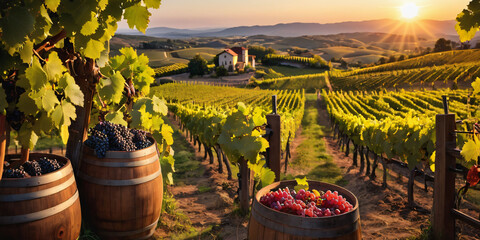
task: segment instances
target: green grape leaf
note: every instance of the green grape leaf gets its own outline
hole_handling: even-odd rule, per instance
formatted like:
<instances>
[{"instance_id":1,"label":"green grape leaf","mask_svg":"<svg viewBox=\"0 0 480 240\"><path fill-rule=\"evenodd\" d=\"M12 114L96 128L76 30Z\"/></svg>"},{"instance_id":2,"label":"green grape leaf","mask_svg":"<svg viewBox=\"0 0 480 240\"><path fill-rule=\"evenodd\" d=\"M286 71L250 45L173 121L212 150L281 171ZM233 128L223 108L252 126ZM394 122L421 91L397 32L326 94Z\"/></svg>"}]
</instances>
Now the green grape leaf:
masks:
<instances>
[{"instance_id":1,"label":"green grape leaf","mask_svg":"<svg viewBox=\"0 0 480 240\"><path fill-rule=\"evenodd\" d=\"M167 145L172 145L173 143L173 130L169 125L165 124L163 125L162 126L161 133L164 140L166 141Z\"/></svg>"},{"instance_id":2,"label":"green grape leaf","mask_svg":"<svg viewBox=\"0 0 480 240\"><path fill-rule=\"evenodd\" d=\"M471 85L474 91L473 94L477 94L480 93L480 78L478 77L477 77L474 82L471 83Z\"/></svg>"},{"instance_id":3,"label":"green grape leaf","mask_svg":"<svg viewBox=\"0 0 480 240\"><path fill-rule=\"evenodd\" d=\"M468 30L465 30L460 27L460 23L457 22L456 26L455 24L455 30L456 30L458 35L461 42L464 42L472 40L475 36L476 32L480 30L479 29L478 27L473 27Z\"/></svg>"},{"instance_id":4,"label":"green grape leaf","mask_svg":"<svg viewBox=\"0 0 480 240\"><path fill-rule=\"evenodd\" d=\"M97 59L100 58L101 53L105 48L103 43L99 41L92 39L90 39L87 43L86 47L84 51L85 56L93 59Z\"/></svg>"},{"instance_id":5,"label":"green grape leaf","mask_svg":"<svg viewBox=\"0 0 480 240\"><path fill-rule=\"evenodd\" d=\"M466 162L472 161L476 161L480 155L480 141L479 141L476 136L474 140L470 140L465 143L462 149L461 154L464 158Z\"/></svg>"},{"instance_id":6,"label":"green grape leaf","mask_svg":"<svg viewBox=\"0 0 480 240\"><path fill-rule=\"evenodd\" d=\"M99 88L99 92L101 96L104 101L110 101L114 103L119 103L122 97L125 81L125 80L119 71L116 72L116 73L109 78L103 79L100 80Z\"/></svg>"},{"instance_id":7,"label":"green grape leaf","mask_svg":"<svg viewBox=\"0 0 480 240\"><path fill-rule=\"evenodd\" d=\"M65 96L75 105L83 107L84 105L84 95L79 86L74 82L70 82L64 91L65 91Z\"/></svg>"},{"instance_id":8,"label":"green grape leaf","mask_svg":"<svg viewBox=\"0 0 480 240\"><path fill-rule=\"evenodd\" d=\"M259 178L262 187L264 187L274 182L275 178L275 174L270 168L266 167L265 166L266 162L265 160L261 160L256 163L257 164L252 164L248 162L248 167L253 171L256 178Z\"/></svg>"},{"instance_id":9,"label":"green grape leaf","mask_svg":"<svg viewBox=\"0 0 480 240\"><path fill-rule=\"evenodd\" d=\"M63 144L66 145L68 141L69 136L69 132L68 125L64 124L63 124L60 129L60 134Z\"/></svg>"},{"instance_id":10,"label":"green grape leaf","mask_svg":"<svg viewBox=\"0 0 480 240\"><path fill-rule=\"evenodd\" d=\"M28 68L26 70L26 77L29 81L30 84L32 88L32 90L38 91L48 83L47 73L43 70L41 65L38 59L34 57L32 65Z\"/></svg>"},{"instance_id":11,"label":"green grape leaf","mask_svg":"<svg viewBox=\"0 0 480 240\"><path fill-rule=\"evenodd\" d=\"M17 104L18 109L27 115L35 115L38 111L37 105L36 105L35 101L31 98L27 92L25 92L19 96L19 101Z\"/></svg>"},{"instance_id":12,"label":"green grape leaf","mask_svg":"<svg viewBox=\"0 0 480 240\"><path fill-rule=\"evenodd\" d=\"M50 9L52 12L56 12L58 7L60 4L60 0L45 0L45 4L49 10Z\"/></svg>"},{"instance_id":13,"label":"green grape leaf","mask_svg":"<svg viewBox=\"0 0 480 240\"><path fill-rule=\"evenodd\" d=\"M302 178L295 178L295 180L297 184L294 188L297 192L301 189L309 190L307 189L309 189L309 185L306 177Z\"/></svg>"},{"instance_id":14,"label":"green grape leaf","mask_svg":"<svg viewBox=\"0 0 480 240\"><path fill-rule=\"evenodd\" d=\"M62 123L63 116L62 107L61 105L57 105L53 112L51 116L54 124L56 128L59 128L61 123Z\"/></svg>"},{"instance_id":15,"label":"green grape leaf","mask_svg":"<svg viewBox=\"0 0 480 240\"><path fill-rule=\"evenodd\" d=\"M124 116L123 112L119 111L115 111L117 112L109 113L105 116L105 120L106 120L113 123L118 124L125 126L128 126L128 123L124 120Z\"/></svg>"},{"instance_id":16,"label":"green grape leaf","mask_svg":"<svg viewBox=\"0 0 480 240\"><path fill-rule=\"evenodd\" d=\"M126 61L129 62L134 62L132 61L138 58L138 56L136 52L132 47L124 47L119 50L123 55L124 56Z\"/></svg>"},{"instance_id":17,"label":"green grape leaf","mask_svg":"<svg viewBox=\"0 0 480 240\"><path fill-rule=\"evenodd\" d=\"M246 115L247 114L246 111L247 109L246 105L242 102L238 102L237 105L237 109L241 112Z\"/></svg>"},{"instance_id":18,"label":"green grape leaf","mask_svg":"<svg viewBox=\"0 0 480 240\"><path fill-rule=\"evenodd\" d=\"M75 106L70 103L63 100L61 106L62 106L63 120L63 124L70 126L71 122L71 120L75 120L77 115L76 114L76 110Z\"/></svg>"},{"instance_id":19,"label":"green grape leaf","mask_svg":"<svg viewBox=\"0 0 480 240\"><path fill-rule=\"evenodd\" d=\"M127 21L128 26L129 26L132 30L135 26L140 32L145 33L146 28L148 27L149 19L150 15L151 15L147 8L148 7L141 6L141 4L136 4L136 5L129 7L125 9L124 17Z\"/></svg>"},{"instance_id":20,"label":"green grape leaf","mask_svg":"<svg viewBox=\"0 0 480 240\"><path fill-rule=\"evenodd\" d=\"M28 122L25 122L21 127L19 131L18 132L18 136L17 138L20 143L20 145L24 148L34 149L34 147L36 144L38 140L38 135L33 131L32 124Z\"/></svg>"},{"instance_id":21,"label":"green grape leaf","mask_svg":"<svg viewBox=\"0 0 480 240\"><path fill-rule=\"evenodd\" d=\"M160 7L161 1L162 0L144 0L144 2L147 8L151 8L158 9Z\"/></svg>"},{"instance_id":22,"label":"green grape leaf","mask_svg":"<svg viewBox=\"0 0 480 240\"><path fill-rule=\"evenodd\" d=\"M57 104L60 104L57 97L52 89L48 88L45 91L45 93L41 99L42 104L43 108L46 112L49 112L53 110Z\"/></svg>"},{"instance_id":23,"label":"green grape leaf","mask_svg":"<svg viewBox=\"0 0 480 240\"><path fill-rule=\"evenodd\" d=\"M98 2L98 6L99 6L101 11L104 11L108 4L108 0L99 0Z\"/></svg>"},{"instance_id":24,"label":"green grape leaf","mask_svg":"<svg viewBox=\"0 0 480 240\"><path fill-rule=\"evenodd\" d=\"M24 42L28 34L34 30L34 25L35 21L33 16L30 13L27 8L23 7L18 7L18 5L10 9L7 14L5 18L0 19L0 26L2 30L2 40L6 42L8 45L13 46L19 43Z\"/></svg>"},{"instance_id":25,"label":"green grape leaf","mask_svg":"<svg viewBox=\"0 0 480 240\"><path fill-rule=\"evenodd\" d=\"M58 82L58 88L63 89L65 89L68 85L73 84L75 84L75 81L73 77L67 72L60 77L60 78Z\"/></svg>"},{"instance_id":26,"label":"green grape leaf","mask_svg":"<svg viewBox=\"0 0 480 240\"><path fill-rule=\"evenodd\" d=\"M81 34L85 36L89 36L95 33L97 29L99 26L99 24L94 13L92 13L92 18L83 25L80 31Z\"/></svg>"},{"instance_id":27,"label":"green grape leaf","mask_svg":"<svg viewBox=\"0 0 480 240\"><path fill-rule=\"evenodd\" d=\"M63 72L67 71L67 70L62 63L62 62L58 56L58 53L54 51L55 52L50 53L46 62L44 66L44 69L50 79L55 79L58 77L62 76Z\"/></svg>"},{"instance_id":28,"label":"green grape leaf","mask_svg":"<svg viewBox=\"0 0 480 240\"><path fill-rule=\"evenodd\" d=\"M153 107L153 111L154 111L163 115L164 116L166 116L168 113L168 108L164 100L161 99L156 96L154 96L152 97Z\"/></svg>"},{"instance_id":29,"label":"green grape leaf","mask_svg":"<svg viewBox=\"0 0 480 240\"><path fill-rule=\"evenodd\" d=\"M40 116L33 126L33 129L37 135L41 136L43 134L49 134L54 126L52 121L54 120L49 116L47 112L42 111Z\"/></svg>"},{"instance_id":30,"label":"green grape leaf","mask_svg":"<svg viewBox=\"0 0 480 240\"><path fill-rule=\"evenodd\" d=\"M22 59L23 63L25 63L29 64L31 61L33 54L33 49L34 45L32 41L28 40L27 40L21 49L20 51L19 49L20 58Z\"/></svg>"}]
</instances>

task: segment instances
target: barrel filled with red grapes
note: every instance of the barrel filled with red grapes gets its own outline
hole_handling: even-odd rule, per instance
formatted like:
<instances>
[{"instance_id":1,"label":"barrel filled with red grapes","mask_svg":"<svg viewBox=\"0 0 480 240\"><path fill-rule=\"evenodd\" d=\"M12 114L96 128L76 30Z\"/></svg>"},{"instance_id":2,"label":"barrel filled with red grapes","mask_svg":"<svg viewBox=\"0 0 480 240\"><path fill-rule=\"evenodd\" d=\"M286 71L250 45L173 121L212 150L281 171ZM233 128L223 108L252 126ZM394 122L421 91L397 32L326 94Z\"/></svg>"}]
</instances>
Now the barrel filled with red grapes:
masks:
<instances>
[{"instance_id":1,"label":"barrel filled with red grapes","mask_svg":"<svg viewBox=\"0 0 480 240\"><path fill-rule=\"evenodd\" d=\"M300 239L304 240L321 239L337 240L344 239L361 239L361 232L359 211L357 198L349 191L336 185L315 181L308 181L309 185L308 189L293 189L296 185L296 181L283 181L276 182L261 189L256 195L253 202L248 230L248 240L273 239Z\"/></svg>"},{"instance_id":2,"label":"barrel filled with red grapes","mask_svg":"<svg viewBox=\"0 0 480 240\"><path fill-rule=\"evenodd\" d=\"M89 137L84 143L83 154L78 175L80 194L82 205L89 224L102 239L146 239L153 234L160 216L163 194L163 183L156 143L146 132L129 128L108 122L101 122L89 130Z\"/></svg>"},{"instance_id":3,"label":"barrel filled with red grapes","mask_svg":"<svg viewBox=\"0 0 480 240\"><path fill-rule=\"evenodd\" d=\"M72 166L68 159L57 155L38 153L30 153L28 161L17 167L12 168L16 161L20 161L20 155L7 155L2 178L0 182L0 239L56 239L73 240L77 239L80 233L82 219L79 195Z\"/></svg>"}]
</instances>

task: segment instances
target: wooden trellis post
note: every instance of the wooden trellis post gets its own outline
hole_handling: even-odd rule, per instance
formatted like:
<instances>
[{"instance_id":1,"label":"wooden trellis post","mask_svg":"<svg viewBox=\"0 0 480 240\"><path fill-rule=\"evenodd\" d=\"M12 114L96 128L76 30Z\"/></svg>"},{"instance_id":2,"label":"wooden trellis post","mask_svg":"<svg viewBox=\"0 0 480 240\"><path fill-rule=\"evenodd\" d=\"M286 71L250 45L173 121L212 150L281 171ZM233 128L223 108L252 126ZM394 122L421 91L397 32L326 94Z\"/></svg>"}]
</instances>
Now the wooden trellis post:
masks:
<instances>
[{"instance_id":1,"label":"wooden trellis post","mask_svg":"<svg viewBox=\"0 0 480 240\"><path fill-rule=\"evenodd\" d=\"M456 159L453 155L449 153L448 149L454 149L456 145L456 137L454 133L456 126L454 114L440 114L436 116L436 147L435 170L434 196L433 209L432 231L434 239L440 239L444 240L455 239L455 218L452 214L452 210L454 206L455 198L455 172L450 169L455 169Z\"/></svg>"},{"instance_id":2,"label":"wooden trellis post","mask_svg":"<svg viewBox=\"0 0 480 240\"><path fill-rule=\"evenodd\" d=\"M266 139L269 141L269 147L267 150L267 157L268 155L267 165L275 174L275 181L280 181L281 161L281 122L280 115L277 114L277 96L273 94L272 99L272 113L266 116L267 122L267 127L271 130Z\"/></svg>"}]
</instances>

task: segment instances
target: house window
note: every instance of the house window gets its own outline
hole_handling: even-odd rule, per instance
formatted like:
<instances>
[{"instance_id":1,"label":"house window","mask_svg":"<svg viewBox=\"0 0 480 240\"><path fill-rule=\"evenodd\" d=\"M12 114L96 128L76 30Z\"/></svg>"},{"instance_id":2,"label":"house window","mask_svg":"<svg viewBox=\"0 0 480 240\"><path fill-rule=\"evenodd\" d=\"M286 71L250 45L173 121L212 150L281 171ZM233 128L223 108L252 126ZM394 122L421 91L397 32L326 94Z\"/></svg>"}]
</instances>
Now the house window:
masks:
<instances>
[{"instance_id":1,"label":"house window","mask_svg":"<svg viewBox=\"0 0 480 240\"><path fill-rule=\"evenodd\" d=\"M232 64L232 62L230 60L230 64Z\"/></svg>"},{"instance_id":2,"label":"house window","mask_svg":"<svg viewBox=\"0 0 480 240\"><path fill-rule=\"evenodd\" d=\"M226 55L224 55L224 58L226 58Z\"/></svg>"}]
</instances>

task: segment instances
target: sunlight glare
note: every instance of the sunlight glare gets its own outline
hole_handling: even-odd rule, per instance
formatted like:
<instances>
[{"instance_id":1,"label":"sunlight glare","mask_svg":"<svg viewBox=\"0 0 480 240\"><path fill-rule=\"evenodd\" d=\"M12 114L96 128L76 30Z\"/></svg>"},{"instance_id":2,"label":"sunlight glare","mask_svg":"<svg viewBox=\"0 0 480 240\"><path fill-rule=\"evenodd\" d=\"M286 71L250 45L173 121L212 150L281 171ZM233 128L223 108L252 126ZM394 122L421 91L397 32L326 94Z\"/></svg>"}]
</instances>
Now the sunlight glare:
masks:
<instances>
[{"instance_id":1,"label":"sunlight glare","mask_svg":"<svg viewBox=\"0 0 480 240\"><path fill-rule=\"evenodd\" d=\"M409 19L411 19L417 16L418 14L419 7L414 3L406 3L400 8L403 17Z\"/></svg>"}]
</instances>

